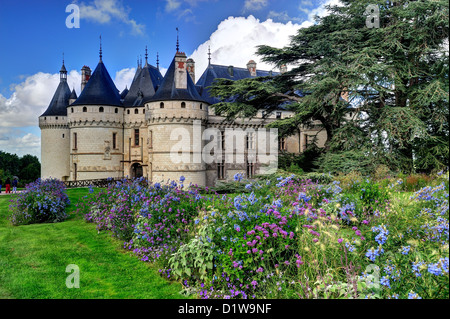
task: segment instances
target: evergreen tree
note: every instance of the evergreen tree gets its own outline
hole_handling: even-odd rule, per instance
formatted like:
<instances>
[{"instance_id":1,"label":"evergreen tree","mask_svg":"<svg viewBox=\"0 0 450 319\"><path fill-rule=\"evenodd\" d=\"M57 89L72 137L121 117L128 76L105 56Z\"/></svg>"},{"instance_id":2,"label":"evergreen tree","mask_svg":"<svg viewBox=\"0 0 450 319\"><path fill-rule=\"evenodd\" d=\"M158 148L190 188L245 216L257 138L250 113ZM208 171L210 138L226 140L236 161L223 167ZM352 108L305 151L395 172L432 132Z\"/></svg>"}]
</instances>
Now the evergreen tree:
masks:
<instances>
[{"instance_id":1,"label":"evergreen tree","mask_svg":"<svg viewBox=\"0 0 450 319\"><path fill-rule=\"evenodd\" d=\"M279 67L284 64L291 65L293 70L278 76L263 77L234 81L218 79L211 89L211 93L225 101L214 106L217 113L224 115L229 119L254 116L258 110L263 109L270 112L280 107L293 111L293 117L276 121L270 126L279 128L281 135L293 134L301 124L312 125L317 122L327 133L327 141L319 164L323 170L332 172L358 170L367 173L372 171L380 164L388 165L391 169L409 172L416 170L428 171L448 166L448 46L444 49L443 45L448 37L448 1L387 1L343 0L339 6L329 7L331 14L317 20L315 25L299 30L287 47L279 49L261 45L256 53L265 61ZM370 28L371 14L366 8L375 4L379 13L379 27ZM355 116L351 119L347 116L351 113ZM348 102L341 97L348 96Z\"/></svg>"}]
</instances>

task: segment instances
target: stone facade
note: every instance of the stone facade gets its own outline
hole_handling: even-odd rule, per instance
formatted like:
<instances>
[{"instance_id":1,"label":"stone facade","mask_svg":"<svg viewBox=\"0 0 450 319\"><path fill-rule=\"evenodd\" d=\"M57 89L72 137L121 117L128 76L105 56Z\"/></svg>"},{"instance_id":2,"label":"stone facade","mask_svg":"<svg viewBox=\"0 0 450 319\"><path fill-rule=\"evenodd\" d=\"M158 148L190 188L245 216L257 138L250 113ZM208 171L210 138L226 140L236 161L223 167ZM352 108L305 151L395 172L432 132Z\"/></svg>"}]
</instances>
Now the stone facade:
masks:
<instances>
[{"instance_id":1,"label":"stone facade","mask_svg":"<svg viewBox=\"0 0 450 319\"><path fill-rule=\"evenodd\" d=\"M242 155L245 160L240 163L226 163L223 157L216 157L214 162L205 162L201 152L206 144L216 139L218 150L225 146L219 140L227 129L263 129L269 123L277 119L293 116L291 112L283 110L277 111L263 118L261 111L255 118L243 120L238 119L232 123L225 122L223 117L215 115L208 102L200 98L172 98L164 101L155 97L162 95L157 92L154 99L150 98L147 102L143 101L134 106L81 103L83 91L77 101L72 96L66 107L67 116L57 116L48 110L38 119L41 130L41 142L42 178L53 177L63 180L80 180L144 176L154 182L177 180L182 176L186 177L185 185L193 184L212 186L219 180L231 180L236 173L244 173L248 178L264 171L264 167L257 158L253 164L249 158L249 152L258 146L253 137L234 149L234 153ZM300 126L295 134L279 141L279 150L300 154L315 137L319 147L323 147L327 134L319 129ZM177 53L174 59L175 66L173 77L174 89L184 92L192 88L194 77L194 61L186 58L185 54ZM210 140L204 140L202 136L205 130L215 128L220 134ZM248 65L250 76L256 76L256 62L250 61ZM86 80L89 76L84 76L82 86L90 89ZM89 81L99 81L95 71ZM179 151L185 157L180 161ZM226 153L229 149L222 150ZM87 67L83 67L85 73Z\"/></svg>"}]
</instances>

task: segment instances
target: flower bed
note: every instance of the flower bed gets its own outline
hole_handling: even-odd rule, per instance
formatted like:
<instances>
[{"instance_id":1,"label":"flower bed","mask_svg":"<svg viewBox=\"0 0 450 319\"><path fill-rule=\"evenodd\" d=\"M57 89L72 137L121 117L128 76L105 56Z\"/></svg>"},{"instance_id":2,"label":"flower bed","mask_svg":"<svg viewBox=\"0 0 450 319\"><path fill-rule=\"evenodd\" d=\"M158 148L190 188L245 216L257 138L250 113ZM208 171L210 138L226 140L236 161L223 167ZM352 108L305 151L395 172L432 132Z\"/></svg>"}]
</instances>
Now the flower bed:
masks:
<instances>
[{"instance_id":1,"label":"flower bed","mask_svg":"<svg viewBox=\"0 0 450 319\"><path fill-rule=\"evenodd\" d=\"M144 261L153 262L159 265L162 276L183 282L185 294L195 294L202 298L448 298L448 184L438 182L447 176L436 177L435 186L426 187L413 194L407 203L398 202L398 184L386 189L369 180L358 181L343 191L338 181L323 185L291 176L253 182L243 180L241 175L236 175L235 182L244 185L246 192L241 194L221 195L207 190L200 195L195 188L183 189L182 180L165 185L144 185L142 180L118 182L104 191L100 191L92 201L80 206L87 221L95 222L99 230L106 229L125 241L124 247L132 251Z\"/></svg>"},{"instance_id":2,"label":"flower bed","mask_svg":"<svg viewBox=\"0 0 450 319\"><path fill-rule=\"evenodd\" d=\"M50 222L61 222L67 218L66 210L66 206L69 205L69 200L67 195L65 192L65 187L64 183L56 179L47 179L43 180L39 179L36 181L26 185L25 190L16 197L11 200L11 204L9 207L12 212L10 218L12 224L15 225Z\"/></svg>"}]
</instances>

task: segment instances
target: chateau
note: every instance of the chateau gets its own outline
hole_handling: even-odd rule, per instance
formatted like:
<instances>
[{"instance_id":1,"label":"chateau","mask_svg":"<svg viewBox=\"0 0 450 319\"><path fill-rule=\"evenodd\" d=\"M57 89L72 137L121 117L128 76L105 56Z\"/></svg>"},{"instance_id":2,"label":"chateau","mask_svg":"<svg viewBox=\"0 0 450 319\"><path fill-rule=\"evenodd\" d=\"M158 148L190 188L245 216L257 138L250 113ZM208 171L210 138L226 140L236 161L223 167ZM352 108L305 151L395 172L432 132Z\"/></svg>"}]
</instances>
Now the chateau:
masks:
<instances>
[{"instance_id":1,"label":"chateau","mask_svg":"<svg viewBox=\"0 0 450 319\"><path fill-rule=\"evenodd\" d=\"M249 151L255 148L257 140L249 133L243 146L231 150L242 154L244 161L239 163L226 162L224 156L217 156L212 163L205 161L174 163L170 155L179 140L173 138L174 129L187 132L187 149L196 157L194 144L203 148L207 142L195 131L197 126L202 133L209 128L215 128L219 132L217 147L225 152L224 131L231 129L262 129L273 120L292 116L291 112L281 109L271 114L260 113L254 118L229 122L215 114L210 106L220 101L210 95L208 87L218 78L236 80L259 76L276 75L280 73L258 70L255 62L251 59L245 68L212 64L209 56L209 65L199 79L195 82L195 62L178 49L164 77L160 74L158 62L156 67L149 64L146 50L144 66L140 62L130 87L119 93L103 62L101 46L98 64L93 72L86 65L82 68L81 92L79 96L67 85L67 71L63 62L60 72L60 82L47 109L39 118L39 126L41 130L41 178L51 177L66 181L143 176L154 182L177 180L182 176L186 177L185 185L190 183L211 187L219 180L230 180L238 172L249 178L265 170L257 155L253 160L249 159ZM322 147L327 134L318 129L300 126L296 134L285 139L279 139L277 147L281 150L300 154L313 139Z\"/></svg>"}]
</instances>

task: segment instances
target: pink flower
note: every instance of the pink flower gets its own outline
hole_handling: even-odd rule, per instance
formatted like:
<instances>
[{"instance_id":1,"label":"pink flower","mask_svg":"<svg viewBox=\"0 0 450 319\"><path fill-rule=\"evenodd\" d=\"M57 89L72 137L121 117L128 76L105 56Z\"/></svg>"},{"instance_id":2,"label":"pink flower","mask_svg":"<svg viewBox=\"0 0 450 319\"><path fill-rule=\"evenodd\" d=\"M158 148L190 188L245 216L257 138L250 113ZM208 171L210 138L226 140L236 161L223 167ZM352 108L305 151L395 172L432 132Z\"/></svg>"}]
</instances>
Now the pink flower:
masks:
<instances>
[{"instance_id":1,"label":"pink flower","mask_svg":"<svg viewBox=\"0 0 450 319\"><path fill-rule=\"evenodd\" d=\"M343 239L341 238L339 238L338 241L338 243L342 243Z\"/></svg>"}]
</instances>

